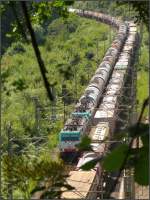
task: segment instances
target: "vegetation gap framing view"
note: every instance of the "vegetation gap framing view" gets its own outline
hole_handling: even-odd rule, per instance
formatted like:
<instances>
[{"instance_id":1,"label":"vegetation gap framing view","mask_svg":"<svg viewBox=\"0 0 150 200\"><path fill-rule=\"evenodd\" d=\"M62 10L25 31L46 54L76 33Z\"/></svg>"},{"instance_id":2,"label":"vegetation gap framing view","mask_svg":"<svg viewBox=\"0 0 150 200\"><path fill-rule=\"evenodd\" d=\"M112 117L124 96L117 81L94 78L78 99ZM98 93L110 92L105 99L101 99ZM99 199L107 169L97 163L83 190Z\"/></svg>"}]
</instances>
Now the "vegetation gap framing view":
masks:
<instances>
[{"instance_id":1,"label":"vegetation gap framing view","mask_svg":"<svg viewBox=\"0 0 150 200\"><path fill-rule=\"evenodd\" d=\"M149 102L148 91L149 49L149 8L149 1L112 1L106 0L84 1L62 0L40 1L1 1L0 7L1 17L1 37L1 92L1 140L0 199L18 200L23 199L27 200L32 199L86 199L90 200L111 199L149 199L149 113L148 106Z\"/></svg>"}]
</instances>

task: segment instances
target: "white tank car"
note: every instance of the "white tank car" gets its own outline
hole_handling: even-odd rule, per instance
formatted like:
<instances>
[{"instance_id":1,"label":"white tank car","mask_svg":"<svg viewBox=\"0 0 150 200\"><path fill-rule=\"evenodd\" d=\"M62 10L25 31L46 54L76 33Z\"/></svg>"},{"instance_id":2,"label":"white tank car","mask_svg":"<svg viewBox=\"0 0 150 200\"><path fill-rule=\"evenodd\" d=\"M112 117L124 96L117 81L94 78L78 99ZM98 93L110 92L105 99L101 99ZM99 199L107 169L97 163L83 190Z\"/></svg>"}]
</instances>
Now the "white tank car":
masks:
<instances>
[{"instance_id":1,"label":"white tank car","mask_svg":"<svg viewBox=\"0 0 150 200\"><path fill-rule=\"evenodd\" d=\"M95 73L95 74L99 74L101 71L101 69L105 70L108 74L111 69L111 66L109 62L105 61L101 63L97 69Z\"/></svg>"}]
</instances>

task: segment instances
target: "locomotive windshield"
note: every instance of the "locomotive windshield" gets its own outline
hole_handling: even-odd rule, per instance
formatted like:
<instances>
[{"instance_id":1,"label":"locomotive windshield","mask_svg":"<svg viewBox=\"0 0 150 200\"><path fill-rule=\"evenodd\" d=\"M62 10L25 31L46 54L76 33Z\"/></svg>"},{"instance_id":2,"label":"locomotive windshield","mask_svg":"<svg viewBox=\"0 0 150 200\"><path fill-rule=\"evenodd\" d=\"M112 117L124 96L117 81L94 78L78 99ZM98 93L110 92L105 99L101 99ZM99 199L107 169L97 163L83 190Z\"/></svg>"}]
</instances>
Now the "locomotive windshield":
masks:
<instances>
[{"instance_id":1,"label":"locomotive windshield","mask_svg":"<svg viewBox=\"0 0 150 200\"><path fill-rule=\"evenodd\" d=\"M79 141L80 139L80 137L79 136L75 137L76 136L69 136L71 137L67 136L62 136L61 139L61 141Z\"/></svg>"},{"instance_id":2,"label":"locomotive windshield","mask_svg":"<svg viewBox=\"0 0 150 200\"><path fill-rule=\"evenodd\" d=\"M61 134L61 141L79 141L80 139L80 133L75 133L77 134Z\"/></svg>"}]
</instances>

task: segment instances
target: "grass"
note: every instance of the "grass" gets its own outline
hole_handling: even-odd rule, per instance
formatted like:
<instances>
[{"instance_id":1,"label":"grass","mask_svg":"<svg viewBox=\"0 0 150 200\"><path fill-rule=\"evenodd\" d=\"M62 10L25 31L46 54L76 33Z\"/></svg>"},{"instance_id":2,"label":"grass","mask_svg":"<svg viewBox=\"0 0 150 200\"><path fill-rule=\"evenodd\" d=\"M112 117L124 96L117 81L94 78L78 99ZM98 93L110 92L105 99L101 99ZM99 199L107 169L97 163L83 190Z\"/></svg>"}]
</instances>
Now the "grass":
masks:
<instances>
[{"instance_id":1,"label":"grass","mask_svg":"<svg viewBox=\"0 0 150 200\"><path fill-rule=\"evenodd\" d=\"M140 70L137 75L137 92L138 108L138 112L140 112L141 107L144 101L148 96L149 95L148 92L148 87L149 83L148 82L149 78L148 76L148 72L143 70ZM148 108L147 108L144 114L144 117L147 117L148 115Z\"/></svg>"},{"instance_id":2,"label":"grass","mask_svg":"<svg viewBox=\"0 0 150 200\"><path fill-rule=\"evenodd\" d=\"M145 26L144 25L142 30L143 32L142 44L141 42L140 50L139 53L140 51L139 63L137 67L138 70L137 75L137 94L138 108L138 112L140 112L141 108L142 105L144 101L149 95L149 90L148 92L149 84L148 61L149 57L148 38L148 32ZM147 116L148 118L148 107L145 111L144 116L144 120ZM139 27L138 28L139 30Z\"/></svg>"}]
</instances>

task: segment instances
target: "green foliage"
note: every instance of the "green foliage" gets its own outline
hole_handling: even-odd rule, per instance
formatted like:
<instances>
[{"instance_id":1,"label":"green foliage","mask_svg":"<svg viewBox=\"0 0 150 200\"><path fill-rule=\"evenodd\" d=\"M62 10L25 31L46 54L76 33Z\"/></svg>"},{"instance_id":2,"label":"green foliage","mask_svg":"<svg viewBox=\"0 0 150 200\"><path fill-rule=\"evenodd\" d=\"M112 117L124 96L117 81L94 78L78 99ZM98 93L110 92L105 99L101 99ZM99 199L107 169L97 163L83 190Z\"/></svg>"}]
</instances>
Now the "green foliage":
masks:
<instances>
[{"instance_id":1,"label":"green foliage","mask_svg":"<svg viewBox=\"0 0 150 200\"><path fill-rule=\"evenodd\" d=\"M43 27L42 29L42 26L35 24L33 27L36 37L36 40L38 44L39 45L43 44L45 41L45 31Z\"/></svg>"},{"instance_id":2,"label":"green foliage","mask_svg":"<svg viewBox=\"0 0 150 200\"><path fill-rule=\"evenodd\" d=\"M64 4L68 6L70 6L74 4L74 1L70 0L68 1L64 1Z\"/></svg>"},{"instance_id":3,"label":"green foliage","mask_svg":"<svg viewBox=\"0 0 150 200\"><path fill-rule=\"evenodd\" d=\"M148 153L149 151L147 146L146 148L144 144L144 147L143 147L139 149L138 148L137 157L139 158L135 159L134 167L135 169L135 175L134 173L135 180L138 184L143 185L148 185L149 183L149 158ZM149 139L148 136L147 139Z\"/></svg>"},{"instance_id":4,"label":"green foliage","mask_svg":"<svg viewBox=\"0 0 150 200\"><path fill-rule=\"evenodd\" d=\"M80 57L79 54L75 54L73 58L70 63L72 65L78 65L80 61Z\"/></svg>"},{"instance_id":5,"label":"green foliage","mask_svg":"<svg viewBox=\"0 0 150 200\"><path fill-rule=\"evenodd\" d=\"M103 161L102 167L103 166L105 170L110 172L119 170L123 163L126 156L128 150L128 146L126 144L122 144L119 146L110 153L111 154L107 156Z\"/></svg>"},{"instance_id":6,"label":"green foliage","mask_svg":"<svg viewBox=\"0 0 150 200\"><path fill-rule=\"evenodd\" d=\"M61 18L62 19L57 19L55 20L49 25L47 29L47 33L50 35L55 35L55 36L59 34L60 34L60 33L64 27L63 23L63 19Z\"/></svg>"},{"instance_id":7,"label":"green foliage","mask_svg":"<svg viewBox=\"0 0 150 200\"><path fill-rule=\"evenodd\" d=\"M8 55L13 56L15 54L20 53L24 53L26 51L23 44L24 43L18 42L14 43L11 45L12 46L8 48L7 53Z\"/></svg>"},{"instance_id":8,"label":"green foliage","mask_svg":"<svg viewBox=\"0 0 150 200\"><path fill-rule=\"evenodd\" d=\"M142 103L144 100L148 95L148 73L146 71L142 70L140 70L137 74L137 95L138 107L138 111L139 113ZM144 113L143 118L144 116L143 121L144 119L144 118L148 116L148 108L147 108Z\"/></svg>"},{"instance_id":9,"label":"green foliage","mask_svg":"<svg viewBox=\"0 0 150 200\"><path fill-rule=\"evenodd\" d=\"M28 34L26 29L24 17L22 15L21 2L15 1L5 1L7 2L2 1L2 4L0 8L0 12L3 14L2 23L5 24L6 28L4 27L2 32L2 36L3 36L5 41L3 49L3 52L7 46L13 41L16 41L21 40L27 43L30 37L26 34ZM27 3L28 5L28 11L32 25L36 26L40 25L44 26L45 31L46 30L48 25L55 19L61 16L64 18L67 18L69 14L67 8L68 6L73 4L75 2L71 1L67 2L63 0L55 0L53 1L37 2L33 1ZM41 33L37 32L37 38L39 38ZM74 31L74 27L70 27L70 31ZM41 44L41 40L40 43L38 44Z\"/></svg>"},{"instance_id":10,"label":"green foliage","mask_svg":"<svg viewBox=\"0 0 150 200\"><path fill-rule=\"evenodd\" d=\"M31 11L30 11L32 22L35 24L41 24L46 23L44 22L52 18L52 4L49 2L32 2L30 7Z\"/></svg>"},{"instance_id":11,"label":"green foliage","mask_svg":"<svg viewBox=\"0 0 150 200\"><path fill-rule=\"evenodd\" d=\"M98 161L96 160L98 159L93 159L93 160L88 162L80 167L81 169L87 171L94 168ZM100 160L100 159L99 158L99 160Z\"/></svg>"},{"instance_id":12,"label":"green foliage","mask_svg":"<svg viewBox=\"0 0 150 200\"><path fill-rule=\"evenodd\" d=\"M63 63L60 64L59 65L58 63L57 68L60 74L63 78L63 80L71 80L73 77L73 71L72 66L67 64L68 63L64 64L66 63L63 64Z\"/></svg>"},{"instance_id":13,"label":"green foliage","mask_svg":"<svg viewBox=\"0 0 150 200\"><path fill-rule=\"evenodd\" d=\"M92 150L90 143L91 145L91 139L87 136L83 136L80 143L75 146L81 151L88 151Z\"/></svg>"},{"instance_id":14,"label":"green foliage","mask_svg":"<svg viewBox=\"0 0 150 200\"><path fill-rule=\"evenodd\" d=\"M86 52L85 57L90 60L94 57L94 56L93 52Z\"/></svg>"},{"instance_id":15,"label":"green foliage","mask_svg":"<svg viewBox=\"0 0 150 200\"><path fill-rule=\"evenodd\" d=\"M146 124L141 123L140 122L139 127L137 131L136 128L137 124L132 125L134 126L129 127L127 131L129 132L129 136L132 137L137 137L141 136L141 132L142 134L142 138L145 139L145 134L147 137L148 133L148 125Z\"/></svg>"},{"instance_id":16,"label":"green foliage","mask_svg":"<svg viewBox=\"0 0 150 200\"><path fill-rule=\"evenodd\" d=\"M136 148L132 156L133 156L133 162L132 162L135 169L135 181L141 185L148 185L149 183L149 125L147 124L140 124L139 129L137 131L137 137L139 136L138 140L139 139L140 139L142 143L142 146L140 148Z\"/></svg>"},{"instance_id":17,"label":"green foliage","mask_svg":"<svg viewBox=\"0 0 150 200\"><path fill-rule=\"evenodd\" d=\"M28 198L26 197L31 198L30 194L31 192L31 196L35 191L40 191L44 189L43 194L44 195L49 189L58 186L56 187L61 187L63 186L67 188L67 189L71 189L71 186L67 185L65 181L65 180L67 173L63 164L61 161L52 161L50 158L46 157L48 159L43 159L41 155L39 156L41 157L30 158L27 156L24 155L20 156L14 156L8 157L10 156L4 156L3 161L3 174L7 182L11 182L12 185L13 183L13 189L17 188L23 192L24 192L25 196L23 197ZM34 181L34 187L30 190L29 185L29 181ZM43 183L41 187L40 185L42 180Z\"/></svg>"},{"instance_id":18,"label":"green foliage","mask_svg":"<svg viewBox=\"0 0 150 200\"><path fill-rule=\"evenodd\" d=\"M5 2L3 2L3 5L1 2L0 7L0 14L2 14L6 11L7 7L7 3Z\"/></svg>"},{"instance_id":19,"label":"green foliage","mask_svg":"<svg viewBox=\"0 0 150 200\"><path fill-rule=\"evenodd\" d=\"M20 78L19 79L13 82L12 85L16 87L16 91L17 90L23 91L22 90L27 88L26 83L25 85L25 80Z\"/></svg>"}]
</instances>

